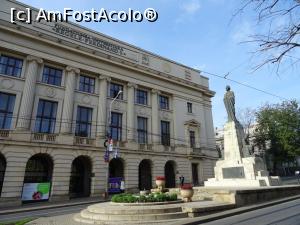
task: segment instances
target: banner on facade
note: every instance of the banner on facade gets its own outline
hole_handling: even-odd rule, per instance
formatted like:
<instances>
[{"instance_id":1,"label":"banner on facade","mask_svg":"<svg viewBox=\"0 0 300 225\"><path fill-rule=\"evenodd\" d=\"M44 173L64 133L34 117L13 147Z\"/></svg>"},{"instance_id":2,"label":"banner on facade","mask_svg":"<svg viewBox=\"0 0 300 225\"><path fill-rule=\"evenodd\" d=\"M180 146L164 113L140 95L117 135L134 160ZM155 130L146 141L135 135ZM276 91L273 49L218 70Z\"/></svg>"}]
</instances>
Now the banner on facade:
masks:
<instances>
[{"instance_id":1,"label":"banner on facade","mask_svg":"<svg viewBox=\"0 0 300 225\"><path fill-rule=\"evenodd\" d=\"M109 193L118 193L123 192L125 188L124 187L124 181L122 177L112 177L114 178L109 178Z\"/></svg>"},{"instance_id":2,"label":"banner on facade","mask_svg":"<svg viewBox=\"0 0 300 225\"><path fill-rule=\"evenodd\" d=\"M50 187L50 183L24 183L23 187L22 196L22 201L34 201L43 200L47 200L49 199Z\"/></svg>"}]
</instances>

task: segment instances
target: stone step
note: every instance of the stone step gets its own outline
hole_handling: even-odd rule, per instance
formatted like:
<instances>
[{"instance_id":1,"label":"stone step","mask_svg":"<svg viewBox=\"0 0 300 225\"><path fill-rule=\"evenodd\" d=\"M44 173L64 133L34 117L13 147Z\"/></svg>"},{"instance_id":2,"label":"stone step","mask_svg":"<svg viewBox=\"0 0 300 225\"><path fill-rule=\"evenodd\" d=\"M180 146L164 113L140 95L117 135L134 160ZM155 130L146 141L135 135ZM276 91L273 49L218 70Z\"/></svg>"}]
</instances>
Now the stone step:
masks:
<instances>
[{"instance_id":1,"label":"stone step","mask_svg":"<svg viewBox=\"0 0 300 225\"><path fill-rule=\"evenodd\" d=\"M113 221L115 220L107 221L95 220L81 217L81 215L80 214L76 214L73 218L76 222L87 224L91 224L110 225L133 225L137 224L154 225L162 224L167 225L175 224L174 223L182 221L183 218L167 220L160 220L142 221Z\"/></svg>"},{"instance_id":2,"label":"stone step","mask_svg":"<svg viewBox=\"0 0 300 225\"><path fill-rule=\"evenodd\" d=\"M96 204L94 205L88 206L87 210L90 212L100 214L119 214L123 215L142 214L156 214L181 212L182 210L181 206L179 205L167 205L147 206L131 206L127 207L121 206L115 206L107 205L106 207L102 207L104 206L100 204Z\"/></svg>"},{"instance_id":3,"label":"stone step","mask_svg":"<svg viewBox=\"0 0 300 225\"><path fill-rule=\"evenodd\" d=\"M123 214L118 215L114 214L100 214L91 212L86 209L81 211L80 215L84 218L101 221L142 221L161 220L165 220L183 218L189 217L187 212L175 212L169 213L149 214L127 214L123 215Z\"/></svg>"}]
</instances>

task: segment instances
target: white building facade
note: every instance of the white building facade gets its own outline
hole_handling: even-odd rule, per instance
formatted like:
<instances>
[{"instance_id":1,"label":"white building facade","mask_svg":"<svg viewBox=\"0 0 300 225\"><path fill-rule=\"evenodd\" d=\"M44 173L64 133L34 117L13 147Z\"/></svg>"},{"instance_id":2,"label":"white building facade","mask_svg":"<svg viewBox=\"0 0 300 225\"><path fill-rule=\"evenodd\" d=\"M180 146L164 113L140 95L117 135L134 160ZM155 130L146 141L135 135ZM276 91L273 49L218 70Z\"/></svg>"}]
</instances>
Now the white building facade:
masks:
<instances>
[{"instance_id":1,"label":"white building facade","mask_svg":"<svg viewBox=\"0 0 300 225\"><path fill-rule=\"evenodd\" d=\"M101 196L107 185L107 177L121 177L125 184L125 191L133 191L155 187L155 176L165 176L168 188L177 186L181 175L185 176L185 181L200 185L208 178L213 176L213 168L218 157L214 135L211 100L215 93L209 89L208 78L201 76L199 71L177 63L123 42L74 24L66 23L34 22L30 24L18 22L14 24L10 22L10 8L24 9L29 6L13 1L5 0L0 3L1 8L0 17L0 191L0 204L21 204L24 184L50 182L49 201L63 200L73 197ZM104 144L108 131L114 140L114 146L118 151L118 158L111 156L109 164L104 161L105 148ZM115 101L111 103L119 91L121 93Z\"/></svg>"}]
</instances>

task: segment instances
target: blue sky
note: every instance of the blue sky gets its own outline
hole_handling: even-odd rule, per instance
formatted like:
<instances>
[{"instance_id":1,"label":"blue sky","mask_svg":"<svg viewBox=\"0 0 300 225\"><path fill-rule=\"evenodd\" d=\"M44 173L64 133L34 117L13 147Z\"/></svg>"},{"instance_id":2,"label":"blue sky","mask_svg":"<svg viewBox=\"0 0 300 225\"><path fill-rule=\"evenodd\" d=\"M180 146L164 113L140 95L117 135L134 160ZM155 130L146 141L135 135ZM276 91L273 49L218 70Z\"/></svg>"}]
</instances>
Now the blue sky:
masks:
<instances>
[{"instance_id":1,"label":"blue sky","mask_svg":"<svg viewBox=\"0 0 300 225\"><path fill-rule=\"evenodd\" d=\"M265 28L256 26L256 21L253 13L247 12L240 16L236 17L232 20L233 13L239 8L241 0L120 0L90 0L86 1L72 0L58 1L42 0L22 0L20 1L36 7L51 10L63 10L66 6L79 11L104 8L108 10L125 10L129 8L142 11L149 7L156 9L160 18L154 23L145 22L139 23L109 23L105 22L99 23L82 23L82 25L171 59L192 67L220 75L224 75L230 72L228 77L238 81L286 98L299 100L300 78L299 65L290 66L286 64L282 64L280 76L276 74L273 67L266 67L254 72L252 68L259 62L259 58L252 58L255 45L242 43L241 42L248 40L248 36ZM223 97L226 85L229 84L235 92L237 112L246 108L256 108L267 102L272 103L279 103L280 99L216 77L206 75L210 80L210 88L217 93L212 100L214 127L222 127L226 121L226 114L223 102ZM278 25L285 21L277 21Z\"/></svg>"}]
</instances>

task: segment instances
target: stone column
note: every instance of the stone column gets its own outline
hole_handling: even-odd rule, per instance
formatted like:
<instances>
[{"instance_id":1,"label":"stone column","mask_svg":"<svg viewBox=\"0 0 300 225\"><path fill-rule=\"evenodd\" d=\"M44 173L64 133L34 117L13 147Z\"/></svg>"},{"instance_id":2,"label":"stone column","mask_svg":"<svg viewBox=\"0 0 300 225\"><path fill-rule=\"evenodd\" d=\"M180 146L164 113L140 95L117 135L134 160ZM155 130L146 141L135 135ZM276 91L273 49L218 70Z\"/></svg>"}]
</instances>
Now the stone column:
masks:
<instances>
[{"instance_id":1,"label":"stone column","mask_svg":"<svg viewBox=\"0 0 300 225\"><path fill-rule=\"evenodd\" d=\"M135 121L134 104L135 95L134 91L137 86L137 85L132 83L128 83L128 88L127 105L127 140L130 142L134 141L135 137L134 138L135 130L135 126L134 119Z\"/></svg>"},{"instance_id":2,"label":"stone column","mask_svg":"<svg viewBox=\"0 0 300 225\"><path fill-rule=\"evenodd\" d=\"M30 124L31 120L35 94L36 81L38 72L38 68L39 64L43 63L43 60L34 56L29 55L27 58L28 66L25 81L20 108L19 116L17 125L17 129L20 130L26 130L30 129Z\"/></svg>"},{"instance_id":3,"label":"stone column","mask_svg":"<svg viewBox=\"0 0 300 225\"><path fill-rule=\"evenodd\" d=\"M20 205L21 205L21 199L24 177L25 173L26 165L28 158L27 159L28 154L20 153L16 150L15 152L8 152L8 154L6 154L6 160L7 162L5 174L2 190L0 201L0 206L5 207ZM28 151L27 147L22 151Z\"/></svg>"},{"instance_id":4,"label":"stone column","mask_svg":"<svg viewBox=\"0 0 300 225\"><path fill-rule=\"evenodd\" d=\"M52 179L52 183L50 201L65 201L69 200L69 188L71 172L71 168L73 159L73 156L68 154L69 155L65 154L64 156L60 155L56 158L54 158L54 165Z\"/></svg>"},{"instance_id":5,"label":"stone column","mask_svg":"<svg viewBox=\"0 0 300 225\"><path fill-rule=\"evenodd\" d=\"M152 89L152 95L151 99L152 103L152 144L158 144L160 142L159 139L160 135L159 134L159 129L158 124L159 126L158 115L159 112L158 107L158 97L159 91L155 89Z\"/></svg>"},{"instance_id":6,"label":"stone column","mask_svg":"<svg viewBox=\"0 0 300 225\"><path fill-rule=\"evenodd\" d=\"M106 76L102 75L99 78L99 95L98 106L97 125L97 136L103 138L107 137L106 136L106 132L107 116L107 96L108 90L107 92L108 86L108 82L112 79Z\"/></svg>"},{"instance_id":7,"label":"stone column","mask_svg":"<svg viewBox=\"0 0 300 225\"><path fill-rule=\"evenodd\" d=\"M72 133L73 112L74 100L74 95L76 80L76 74L77 74L81 73L79 69L68 66L66 68L66 74L65 93L64 100L62 117L61 128L61 133L65 134L69 134Z\"/></svg>"}]
</instances>

